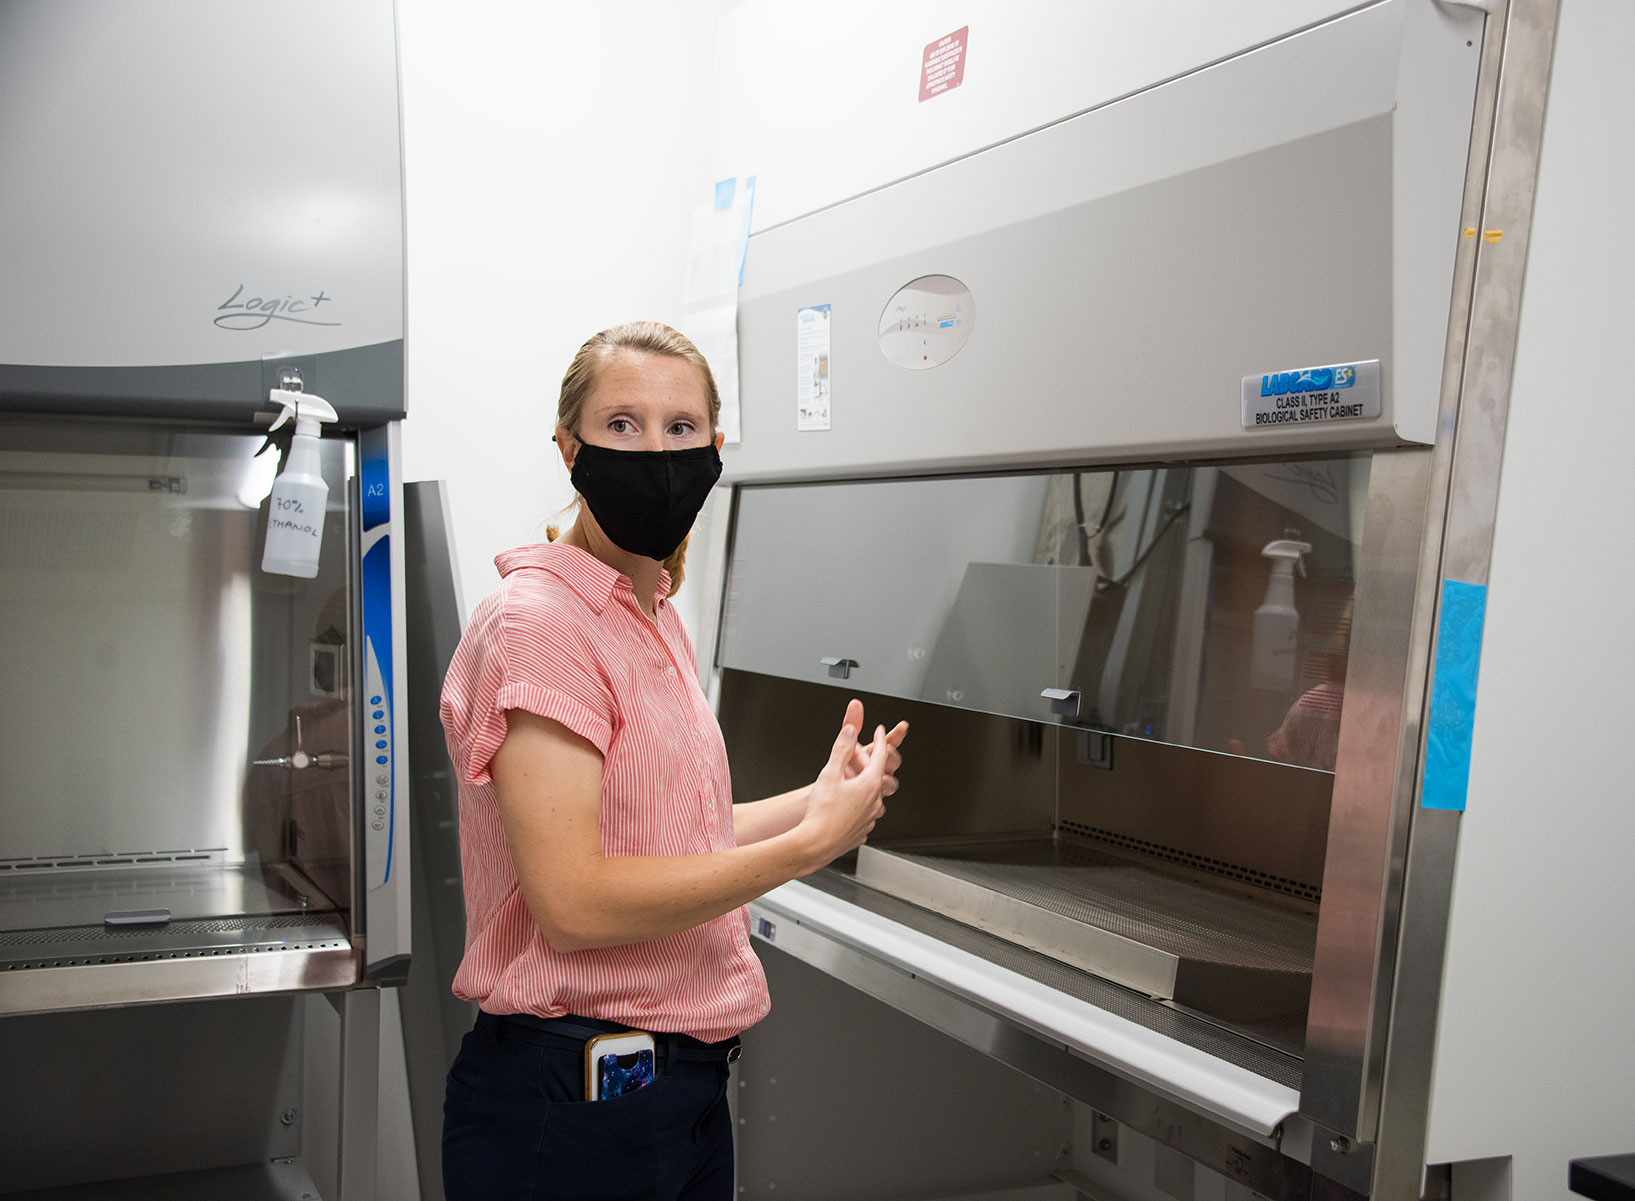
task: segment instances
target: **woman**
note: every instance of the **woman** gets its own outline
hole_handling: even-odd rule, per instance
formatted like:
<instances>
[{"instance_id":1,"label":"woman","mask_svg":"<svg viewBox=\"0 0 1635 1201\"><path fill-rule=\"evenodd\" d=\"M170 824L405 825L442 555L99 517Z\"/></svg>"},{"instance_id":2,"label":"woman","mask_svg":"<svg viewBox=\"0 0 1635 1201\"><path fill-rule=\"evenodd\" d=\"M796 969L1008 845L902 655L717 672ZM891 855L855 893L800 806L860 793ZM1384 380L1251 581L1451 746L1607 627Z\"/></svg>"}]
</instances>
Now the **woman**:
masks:
<instances>
[{"instance_id":1,"label":"woman","mask_svg":"<svg viewBox=\"0 0 1635 1201\"><path fill-rule=\"evenodd\" d=\"M719 398L708 365L689 341L667 326L640 322L605 331L584 343L563 379L554 440L583 503L564 537L500 555L501 586L478 606L446 678L441 714L458 781L468 939L453 991L480 1004L480 1014L449 1073L445 1106L444 1171L448 1200L563 1197L726 1198L732 1196L732 1149L724 1088L739 1033L769 1011L765 977L749 944L746 902L862 844L894 790L906 722L861 747L862 704L850 701L828 762L811 787L734 807L721 733L698 685L692 643L667 599L680 583L687 531L720 472ZM585 1042L627 1028L654 1035L654 1082L612 1099L586 1100Z\"/></svg>"}]
</instances>

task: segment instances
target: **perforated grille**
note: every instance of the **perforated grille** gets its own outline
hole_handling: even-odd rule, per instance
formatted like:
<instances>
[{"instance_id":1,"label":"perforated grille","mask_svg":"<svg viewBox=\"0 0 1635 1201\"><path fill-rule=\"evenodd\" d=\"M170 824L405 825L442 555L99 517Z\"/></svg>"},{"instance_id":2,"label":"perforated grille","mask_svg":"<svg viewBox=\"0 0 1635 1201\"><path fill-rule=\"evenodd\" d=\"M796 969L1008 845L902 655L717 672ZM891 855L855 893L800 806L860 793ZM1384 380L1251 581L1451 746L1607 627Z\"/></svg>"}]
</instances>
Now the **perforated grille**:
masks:
<instances>
[{"instance_id":1,"label":"perforated grille","mask_svg":"<svg viewBox=\"0 0 1635 1201\"><path fill-rule=\"evenodd\" d=\"M161 927L165 934L179 936L293 929L304 927L334 928L333 917L293 915L284 917L242 917L170 922ZM153 938L156 928L152 926L24 930L0 933L0 947L46 944L93 937L99 940L112 939Z\"/></svg>"},{"instance_id":2,"label":"perforated grille","mask_svg":"<svg viewBox=\"0 0 1635 1201\"><path fill-rule=\"evenodd\" d=\"M1245 882L1318 904L1321 900L1320 886L1263 872L1225 861L1070 821L1061 821L1060 828L1078 836L1092 839L1220 876Z\"/></svg>"},{"instance_id":3,"label":"perforated grille","mask_svg":"<svg viewBox=\"0 0 1635 1201\"><path fill-rule=\"evenodd\" d=\"M333 949L348 949L350 944L339 938L305 943L281 942L269 945L242 945L210 948L169 950L127 954L75 955L8 962L3 965L6 972L60 967L106 965L217 957L228 955Z\"/></svg>"},{"instance_id":4,"label":"perforated grille","mask_svg":"<svg viewBox=\"0 0 1635 1201\"><path fill-rule=\"evenodd\" d=\"M0 860L0 872L27 872L57 870L73 870L77 871L134 866L148 866L168 864L191 864L221 862L225 855L225 848L156 851L100 852L95 853Z\"/></svg>"}]
</instances>

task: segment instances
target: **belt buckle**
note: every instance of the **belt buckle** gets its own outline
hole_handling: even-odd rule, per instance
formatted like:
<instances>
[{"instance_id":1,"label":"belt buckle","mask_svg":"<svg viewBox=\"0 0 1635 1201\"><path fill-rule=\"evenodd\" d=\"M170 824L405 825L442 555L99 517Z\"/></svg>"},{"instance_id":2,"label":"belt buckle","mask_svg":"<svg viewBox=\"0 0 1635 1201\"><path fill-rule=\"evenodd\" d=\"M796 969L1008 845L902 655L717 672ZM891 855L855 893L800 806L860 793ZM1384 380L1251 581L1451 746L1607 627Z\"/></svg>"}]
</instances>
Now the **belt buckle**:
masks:
<instances>
[{"instance_id":1,"label":"belt buckle","mask_svg":"<svg viewBox=\"0 0 1635 1201\"><path fill-rule=\"evenodd\" d=\"M741 1044L736 1044L727 1052L726 1061L729 1065L736 1062L740 1059L742 1049Z\"/></svg>"}]
</instances>

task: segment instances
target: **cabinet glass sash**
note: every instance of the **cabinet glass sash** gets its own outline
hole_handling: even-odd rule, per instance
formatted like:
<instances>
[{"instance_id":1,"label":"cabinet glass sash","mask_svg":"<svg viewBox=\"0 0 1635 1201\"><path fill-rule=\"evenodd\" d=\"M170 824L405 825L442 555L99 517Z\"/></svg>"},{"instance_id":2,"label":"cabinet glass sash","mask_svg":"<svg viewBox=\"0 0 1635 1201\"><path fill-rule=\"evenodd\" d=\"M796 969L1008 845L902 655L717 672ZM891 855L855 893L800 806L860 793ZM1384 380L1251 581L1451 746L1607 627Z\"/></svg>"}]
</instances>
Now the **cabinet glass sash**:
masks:
<instances>
[{"instance_id":1,"label":"cabinet glass sash","mask_svg":"<svg viewBox=\"0 0 1635 1201\"><path fill-rule=\"evenodd\" d=\"M726 667L1327 770L1334 764L1369 459L1354 457L1249 464L1102 469L1046 473L740 488L722 621L719 664Z\"/></svg>"}]
</instances>

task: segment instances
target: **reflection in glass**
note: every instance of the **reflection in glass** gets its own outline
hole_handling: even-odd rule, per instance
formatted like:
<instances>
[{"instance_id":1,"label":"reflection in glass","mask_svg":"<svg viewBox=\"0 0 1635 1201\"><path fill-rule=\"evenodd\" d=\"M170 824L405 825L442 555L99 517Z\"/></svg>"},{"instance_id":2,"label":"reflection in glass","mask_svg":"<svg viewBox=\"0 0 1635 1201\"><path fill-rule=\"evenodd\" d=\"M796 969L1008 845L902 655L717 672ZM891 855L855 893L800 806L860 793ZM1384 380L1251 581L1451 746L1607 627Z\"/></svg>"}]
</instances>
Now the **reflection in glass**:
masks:
<instances>
[{"instance_id":1,"label":"reflection in glass","mask_svg":"<svg viewBox=\"0 0 1635 1201\"><path fill-rule=\"evenodd\" d=\"M1350 635L1350 610L1369 464L1361 457L1243 465L1092 470L1047 474L749 488L740 495L721 640L722 666L829 683L821 659L845 656L860 665L841 686L1332 771ZM1053 713L1044 690L1077 695Z\"/></svg>"}]
</instances>

